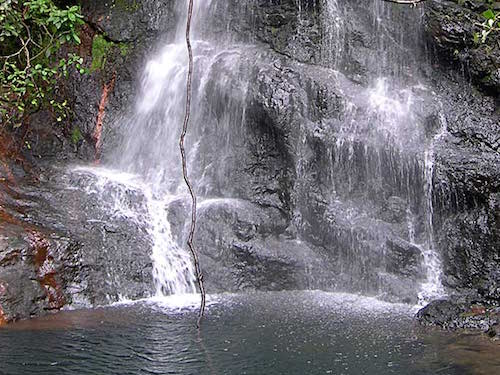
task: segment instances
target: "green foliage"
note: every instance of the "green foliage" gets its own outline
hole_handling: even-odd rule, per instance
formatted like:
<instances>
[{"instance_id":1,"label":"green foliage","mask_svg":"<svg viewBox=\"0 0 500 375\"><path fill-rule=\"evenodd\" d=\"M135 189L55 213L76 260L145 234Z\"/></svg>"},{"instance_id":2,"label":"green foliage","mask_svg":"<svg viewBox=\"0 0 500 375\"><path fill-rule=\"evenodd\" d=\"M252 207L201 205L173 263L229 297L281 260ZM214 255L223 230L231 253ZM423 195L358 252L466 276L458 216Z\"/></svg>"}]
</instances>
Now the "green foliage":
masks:
<instances>
[{"instance_id":1,"label":"green foliage","mask_svg":"<svg viewBox=\"0 0 500 375\"><path fill-rule=\"evenodd\" d=\"M481 14L484 21L478 25L481 29L481 31L474 34L474 42L477 44L482 43L486 43L487 39L492 35L496 35L500 30L500 12L497 7L499 5L493 0L486 0L481 3L489 8Z\"/></svg>"},{"instance_id":2,"label":"green foliage","mask_svg":"<svg viewBox=\"0 0 500 375\"><path fill-rule=\"evenodd\" d=\"M79 128L78 127L74 127L72 132L71 135L71 140L74 145L77 145L83 138L83 137Z\"/></svg>"},{"instance_id":3,"label":"green foliage","mask_svg":"<svg viewBox=\"0 0 500 375\"><path fill-rule=\"evenodd\" d=\"M0 0L0 115L2 124L7 124L16 127L22 125L28 115L45 106L52 110L59 122L68 115L68 107L66 101L60 102L56 100L55 90L58 80L68 75L68 67L75 66L81 73L85 72L82 58L69 52L63 53L63 44L81 44L77 27L83 23L83 17L80 12L80 6L73 6L62 9L55 5L53 0Z\"/></svg>"},{"instance_id":4,"label":"green foliage","mask_svg":"<svg viewBox=\"0 0 500 375\"><path fill-rule=\"evenodd\" d=\"M126 57L129 54L130 50L130 45L124 42L123 42L119 44L120 53L122 57Z\"/></svg>"},{"instance_id":5,"label":"green foliage","mask_svg":"<svg viewBox=\"0 0 500 375\"><path fill-rule=\"evenodd\" d=\"M106 61L107 56L112 47L114 43L106 40L101 34L95 34L92 45L92 62L90 70L92 72L104 69Z\"/></svg>"},{"instance_id":6,"label":"green foliage","mask_svg":"<svg viewBox=\"0 0 500 375\"><path fill-rule=\"evenodd\" d=\"M100 34L95 34L92 45L92 62L90 72L94 72L98 70L104 70L107 60L109 55L119 51L119 52L122 57L126 57L130 51L130 44L123 42L117 43L107 40L106 40L104 36Z\"/></svg>"},{"instance_id":7,"label":"green foliage","mask_svg":"<svg viewBox=\"0 0 500 375\"><path fill-rule=\"evenodd\" d=\"M138 10L140 6L139 1L135 0L115 0L114 5L115 5L124 10L128 12L134 12Z\"/></svg>"}]
</instances>

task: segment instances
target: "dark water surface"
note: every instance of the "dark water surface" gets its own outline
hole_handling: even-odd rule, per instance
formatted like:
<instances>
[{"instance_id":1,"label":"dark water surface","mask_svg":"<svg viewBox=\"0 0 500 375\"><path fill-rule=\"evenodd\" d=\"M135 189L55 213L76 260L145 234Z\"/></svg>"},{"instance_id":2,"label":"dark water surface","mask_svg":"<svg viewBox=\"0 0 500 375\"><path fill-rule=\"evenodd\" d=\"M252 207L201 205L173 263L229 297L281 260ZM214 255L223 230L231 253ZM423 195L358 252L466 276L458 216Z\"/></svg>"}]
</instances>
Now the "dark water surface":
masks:
<instances>
[{"instance_id":1,"label":"dark water surface","mask_svg":"<svg viewBox=\"0 0 500 375\"><path fill-rule=\"evenodd\" d=\"M174 308L171 301L147 301L91 310L66 312L26 322L20 322L0 331L0 374L193 374L371 374L445 374L500 374L500 346L480 336L450 334L417 326L412 319L415 310L409 306L388 304L372 299L344 294L331 294L319 292L284 292L213 296L201 333L195 327L196 314L194 308Z\"/></svg>"}]
</instances>

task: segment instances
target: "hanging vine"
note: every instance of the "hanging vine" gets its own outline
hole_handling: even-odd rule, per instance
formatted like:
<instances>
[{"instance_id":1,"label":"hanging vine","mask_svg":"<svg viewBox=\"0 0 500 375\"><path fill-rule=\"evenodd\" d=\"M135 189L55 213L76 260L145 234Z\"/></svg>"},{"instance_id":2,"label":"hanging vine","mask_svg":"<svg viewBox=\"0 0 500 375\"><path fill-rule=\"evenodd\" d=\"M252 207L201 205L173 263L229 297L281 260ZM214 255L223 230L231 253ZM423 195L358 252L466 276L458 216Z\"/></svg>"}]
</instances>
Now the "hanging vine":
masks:
<instances>
[{"instance_id":1,"label":"hanging vine","mask_svg":"<svg viewBox=\"0 0 500 375\"><path fill-rule=\"evenodd\" d=\"M416 6L416 5L425 1L427 0L384 0L382 1L393 3L407 5Z\"/></svg>"},{"instance_id":2,"label":"hanging vine","mask_svg":"<svg viewBox=\"0 0 500 375\"><path fill-rule=\"evenodd\" d=\"M198 255L193 243L196 225L197 209L196 196L191 182L188 175L185 147L184 144L190 118L190 113L192 90L193 62L193 56L190 35L191 23L193 12L193 0L189 0L186 29L186 44L188 52L188 70L186 94L186 102L185 113L182 131L180 136L179 145L181 154L183 178L190 194L192 203L191 208L191 221L187 244L192 256L195 268L196 278L201 294L201 301L197 323L197 327L200 328L204 314L206 302L206 294L203 282L203 277L200 266Z\"/></svg>"}]
</instances>

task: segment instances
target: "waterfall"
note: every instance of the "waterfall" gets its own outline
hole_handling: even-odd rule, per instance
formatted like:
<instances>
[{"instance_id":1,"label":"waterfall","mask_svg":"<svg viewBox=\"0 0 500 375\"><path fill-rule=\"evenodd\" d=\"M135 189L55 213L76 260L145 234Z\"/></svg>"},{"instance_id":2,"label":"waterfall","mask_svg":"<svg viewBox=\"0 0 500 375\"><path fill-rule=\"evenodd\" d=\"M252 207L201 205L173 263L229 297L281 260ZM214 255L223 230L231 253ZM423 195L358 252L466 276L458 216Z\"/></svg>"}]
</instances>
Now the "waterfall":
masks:
<instances>
[{"instance_id":1,"label":"waterfall","mask_svg":"<svg viewBox=\"0 0 500 375\"><path fill-rule=\"evenodd\" d=\"M321 19L323 34L321 52L323 63L337 70L341 63L342 55L344 51L345 33L344 18L337 0L322 0L322 14Z\"/></svg>"},{"instance_id":2,"label":"waterfall","mask_svg":"<svg viewBox=\"0 0 500 375\"><path fill-rule=\"evenodd\" d=\"M370 61L371 71L366 74L368 87L364 101L354 100L348 106L366 108L368 116L363 119L346 117L332 149L327 151L333 155L329 172L332 181L333 199L349 200L361 190L364 195L370 195L368 189L382 189L383 184L394 187L397 196L407 201L406 218L408 231L402 234L415 247L420 249L425 279L421 283L418 299L420 304L443 295L444 290L440 280L442 274L440 258L433 240L433 221L432 186L434 145L444 133L445 125L431 141L427 143L424 125L418 115L429 93L419 74L419 64L425 64L425 57L421 50L421 40L423 7L412 8L388 3L381 0L372 0L367 10L372 23L375 51L370 55L362 57ZM322 14L322 63L335 70L349 72L350 67L346 65L354 52L350 50L344 50L344 45L351 32L349 22L343 15L349 13L346 9L351 6L358 6L335 0L323 0L321 4ZM355 252L358 245L355 240L350 239L347 246L352 246L350 251ZM420 217L425 217L424 222L420 223Z\"/></svg>"},{"instance_id":3,"label":"waterfall","mask_svg":"<svg viewBox=\"0 0 500 375\"><path fill-rule=\"evenodd\" d=\"M406 280L389 272L385 253L395 233L413 249L420 249L425 277L410 281L421 284L418 296L421 303L442 294L440 260L432 237L433 227L432 181L435 137L429 144L417 110L425 105L424 98L429 95L414 67L420 62L419 39L421 10L387 4L381 0L373 0L364 17L370 20L375 47L365 57L368 68L363 82L348 83L350 60L356 52L349 44L352 38L351 21L347 17L358 3L335 0L321 0L317 27L321 28L321 42L317 45L322 72L329 70L335 72L324 79L333 80L343 97L341 119L321 119L331 138L325 140L324 154L317 157L328 159L327 168L316 172L323 174L327 190L323 220L328 223L342 222L330 233L332 258L342 276L334 287L338 289L382 295L392 287L391 282L404 284ZM277 184L271 188L259 185L263 179L260 174L269 173L281 178L281 171L267 171L266 159L269 146L274 158L282 135L279 131L269 135L267 111L281 110L282 99L296 105L287 95L301 95L297 91L273 93L274 82L294 78L279 76L289 69L278 54L259 45L256 36L233 37L233 20L217 19L233 5L231 16L238 20L249 11L257 19L259 12L260 2L230 5L222 1L195 1L192 38L195 70L193 85L192 115L187 141L189 172L200 200L200 210L211 208L203 200L216 204L229 199L244 199L254 204L262 190L288 189ZM86 176L87 192L101 201L104 209L116 216L133 222L148 235L151 254L154 296L196 293L195 279L190 255L183 247L182 229L177 228L180 214L171 207L187 205L187 192L182 179L178 142L184 111L187 68L187 55L184 37L186 3L179 0L176 4L177 30L172 42L162 47L145 65L135 108L115 126L120 134L115 148L104 159L104 167L80 168L73 172ZM310 150L309 118L305 115L297 121L294 117L285 127L294 127L296 159L290 162L296 173L296 184L290 193L296 201L291 206L294 225L307 224L309 212L301 212L299 206L308 206L309 192L317 188L309 185L316 150ZM378 217L388 204L402 202L404 220L400 227ZM304 33L311 25L310 8L296 0L296 33ZM245 157L262 158L249 180ZM109 273L110 282L119 290L123 284L118 271ZM412 293L416 296L414 285L405 284L406 291L396 296L402 300ZM276 207L276 200L264 201L256 205ZM409 19L416 22L408 32L405 22ZM299 35L291 36L290 42L301 42ZM252 140L251 131L262 132ZM201 17L214 17L203 24ZM228 29L222 33L215 25ZM302 67L292 65L291 71ZM297 244L303 240L298 234Z\"/></svg>"},{"instance_id":4,"label":"waterfall","mask_svg":"<svg viewBox=\"0 0 500 375\"><path fill-rule=\"evenodd\" d=\"M380 0L374 0L372 10L378 36L379 62L377 69L378 75L374 89L370 98L372 106L376 111L384 116L383 129L389 128L391 133L399 137L399 148L405 148L414 140L423 139L423 124L419 124L413 113L418 102L418 94L414 97L411 86L411 82L416 79L414 86L420 90L426 90L425 86L421 86L418 70L418 64L425 63L425 57L421 56L419 45L422 25L423 7L412 10L414 24L409 30L404 27L404 22L399 22L391 28L386 21L392 18L401 21L404 9L393 4L387 4ZM433 188L434 144L446 133L446 125L441 113L440 122L441 126L437 135L431 140L430 145L424 148L423 153L423 188L425 207L425 221L424 225L426 238L421 243L417 243L415 239L414 216L409 208L407 212L408 222L408 235L410 242L419 248L422 253L426 279L421 285L418 296L419 304L423 305L433 299L445 295L444 289L441 283L442 269L440 258L433 239ZM388 89L388 83L387 72L392 72L393 77L393 84L400 87L397 91Z\"/></svg>"},{"instance_id":5,"label":"waterfall","mask_svg":"<svg viewBox=\"0 0 500 375\"><path fill-rule=\"evenodd\" d=\"M419 303L423 305L433 299L445 295L445 291L440 279L443 275L441 262L434 240L434 206L433 201L434 197L433 188L434 166L434 150L435 144L447 133L446 120L442 112L439 121L440 127L436 135L434 135L424 155L426 206L426 229L428 236L426 247L423 251L425 265L427 273L427 280L423 284L419 296Z\"/></svg>"},{"instance_id":6,"label":"waterfall","mask_svg":"<svg viewBox=\"0 0 500 375\"><path fill-rule=\"evenodd\" d=\"M87 175L88 184L86 193L92 193L102 202L103 208L113 212L113 215L132 220L149 235L151 247L152 270L154 283L154 296L176 295L196 292L194 271L190 255L173 236L168 218L169 206L172 201L186 196L187 192L182 180L178 142L184 111L187 70L187 52L184 38L187 3L179 1L175 8L179 19L174 42L163 47L159 53L147 63L142 75L141 92L137 100L136 108L131 115L120 122L121 142L106 160L104 167L94 168L78 168L73 172ZM211 55L213 48L209 43L199 40L198 27L200 18L210 4L210 1L195 1L192 38L195 51L195 66L203 66L206 55ZM187 157L192 158L196 150L192 141L188 144L190 151ZM132 204L131 194L140 197L140 204ZM195 102L192 110L197 110ZM110 196L110 191L118 192Z\"/></svg>"}]
</instances>

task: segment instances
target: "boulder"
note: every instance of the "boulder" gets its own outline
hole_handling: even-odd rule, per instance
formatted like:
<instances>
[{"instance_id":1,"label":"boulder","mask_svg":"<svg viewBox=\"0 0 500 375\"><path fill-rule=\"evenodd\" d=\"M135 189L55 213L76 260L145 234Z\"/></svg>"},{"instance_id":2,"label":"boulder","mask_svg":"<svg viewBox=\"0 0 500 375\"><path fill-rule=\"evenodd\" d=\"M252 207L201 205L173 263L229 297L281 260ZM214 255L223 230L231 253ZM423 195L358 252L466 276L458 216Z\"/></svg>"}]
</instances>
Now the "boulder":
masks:
<instances>
[{"instance_id":1,"label":"boulder","mask_svg":"<svg viewBox=\"0 0 500 375\"><path fill-rule=\"evenodd\" d=\"M438 326L445 329L464 329L476 331L478 330L487 333L491 336L495 336L500 320L500 316L498 307L492 306L485 306L475 303L469 298L453 296L447 299L435 300L425 307L418 311L416 317L422 324L429 325Z\"/></svg>"}]
</instances>

